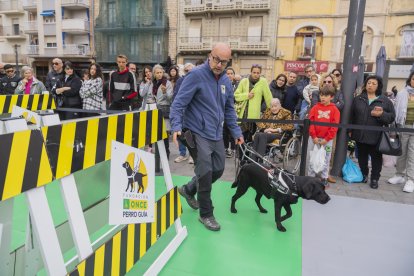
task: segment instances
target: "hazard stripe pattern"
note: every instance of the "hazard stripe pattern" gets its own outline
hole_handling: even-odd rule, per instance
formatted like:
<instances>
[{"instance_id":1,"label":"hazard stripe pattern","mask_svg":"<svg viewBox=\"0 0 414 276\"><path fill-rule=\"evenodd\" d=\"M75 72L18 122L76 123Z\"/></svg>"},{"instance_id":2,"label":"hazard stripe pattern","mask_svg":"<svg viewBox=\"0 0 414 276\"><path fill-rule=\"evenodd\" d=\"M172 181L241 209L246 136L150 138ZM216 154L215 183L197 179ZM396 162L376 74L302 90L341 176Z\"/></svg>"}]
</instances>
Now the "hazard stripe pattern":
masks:
<instances>
[{"instance_id":1,"label":"hazard stripe pattern","mask_svg":"<svg viewBox=\"0 0 414 276\"><path fill-rule=\"evenodd\" d=\"M0 114L7 113L11 113L14 105L33 111L53 109L56 109L56 105L53 97L49 94L35 94L31 95L0 95Z\"/></svg>"},{"instance_id":2,"label":"hazard stripe pattern","mask_svg":"<svg viewBox=\"0 0 414 276\"><path fill-rule=\"evenodd\" d=\"M13 197L26 191L49 183L54 179L58 179L80 170L86 169L111 158L111 142L115 140L137 148L154 143L167 137L164 119L159 115L158 110L147 111L129 113L99 118L92 118L84 121L70 122L54 126L44 127L40 130L30 130L0 135L0 201Z\"/></svg>"},{"instance_id":3,"label":"hazard stripe pattern","mask_svg":"<svg viewBox=\"0 0 414 276\"><path fill-rule=\"evenodd\" d=\"M93 118L86 121L70 122L55 126L43 127L42 131L46 139L46 145L53 173L57 179L68 175L77 171L85 169L107 160L111 159L111 145L113 140L135 147L140 148L166 138L165 124L162 117L159 114L157 109L152 111L138 112L118 115L114 115L102 118Z\"/></svg>"},{"instance_id":4,"label":"hazard stripe pattern","mask_svg":"<svg viewBox=\"0 0 414 276\"><path fill-rule=\"evenodd\" d=\"M72 276L83 276L110 275L114 276L123 275L129 271L133 266L148 250L156 241L182 214L182 209L179 195L176 186L156 202L156 221L152 223L134 224L128 225L115 235L107 242L100 247L90 256L79 264L69 275ZM160 227L157 225L163 225Z\"/></svg>"},{"instance_id":5,"label":"hazard stripe pattern","mask_svg":"<svg viewBox=\"0 0 414 276\"><path fill-rule=\"evenodd\" d=\"M26 130L8 134L0 135L0 199L5 200L21 193L48 183L53 180L50 164L47 156L43 138L40 130Z\"/></svg>"}]
</instances>

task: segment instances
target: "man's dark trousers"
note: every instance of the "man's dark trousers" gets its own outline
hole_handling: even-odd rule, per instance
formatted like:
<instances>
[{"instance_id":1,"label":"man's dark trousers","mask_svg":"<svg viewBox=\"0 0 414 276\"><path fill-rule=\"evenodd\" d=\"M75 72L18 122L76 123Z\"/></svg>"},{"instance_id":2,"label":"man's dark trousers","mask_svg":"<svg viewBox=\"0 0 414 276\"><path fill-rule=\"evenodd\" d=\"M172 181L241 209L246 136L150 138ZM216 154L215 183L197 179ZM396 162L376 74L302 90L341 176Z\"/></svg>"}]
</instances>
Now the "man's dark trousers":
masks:
<instances>
[{"instance_id":1,"label":"man's dark trousers","mask_svg":"<svg viewBox=\"0 0 414 276\"><path fill-rule=\"evenodd\" d=\"M196 146L195 149L188 147L188 144L184 143L188 148L191 155L195 162L195 175L189 183L184 186L187 193L193 196L197 193L197 199L199 203L199 207L200 217L209 217L213 215L213 209L214 209L211 198L212 183L221 177L224 171L225 161L225 153L223 140L215 141L209 140L204 138L199 135L194 133L194 138Z\"/></svg>"}]
</instances>

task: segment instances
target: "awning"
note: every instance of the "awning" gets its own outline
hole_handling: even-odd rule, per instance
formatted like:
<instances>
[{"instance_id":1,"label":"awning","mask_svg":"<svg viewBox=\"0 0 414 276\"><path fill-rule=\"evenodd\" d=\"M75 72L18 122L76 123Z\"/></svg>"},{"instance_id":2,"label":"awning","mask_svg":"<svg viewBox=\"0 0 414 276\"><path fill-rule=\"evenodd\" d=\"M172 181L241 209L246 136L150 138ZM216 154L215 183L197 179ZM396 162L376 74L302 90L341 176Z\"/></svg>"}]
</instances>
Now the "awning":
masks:
<instances>
[{"instance_id":1,"label":"awning","mask_svg":"<svg viewBox=\"0 0 414 276\"><path fill-rule=\"evenodd\" d=\"M40 15L43 16L55 16L55 10L45 10L41 12Z\"/></svg>"}]
</instances>

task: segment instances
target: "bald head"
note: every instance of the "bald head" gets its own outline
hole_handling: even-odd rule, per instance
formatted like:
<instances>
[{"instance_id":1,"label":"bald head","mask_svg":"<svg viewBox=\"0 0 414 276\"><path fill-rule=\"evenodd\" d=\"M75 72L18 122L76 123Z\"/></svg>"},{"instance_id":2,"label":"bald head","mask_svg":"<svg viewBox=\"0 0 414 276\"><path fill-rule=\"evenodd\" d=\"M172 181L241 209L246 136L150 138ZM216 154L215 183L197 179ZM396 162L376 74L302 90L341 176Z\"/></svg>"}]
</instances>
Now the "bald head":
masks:
<instances>
[{"instance_id":1,"label":"bald head","mask_svg":"<svg viewBox=\"0 0 414 276\"><path fill-rule=\"evenodd\" d=\"M209 56L209 64L211 69L215 75L219 75L223 72L231 58L231 50L229 45L225 43L220 42L216 44L215 44Z\"/></svg>"}]
</instances>

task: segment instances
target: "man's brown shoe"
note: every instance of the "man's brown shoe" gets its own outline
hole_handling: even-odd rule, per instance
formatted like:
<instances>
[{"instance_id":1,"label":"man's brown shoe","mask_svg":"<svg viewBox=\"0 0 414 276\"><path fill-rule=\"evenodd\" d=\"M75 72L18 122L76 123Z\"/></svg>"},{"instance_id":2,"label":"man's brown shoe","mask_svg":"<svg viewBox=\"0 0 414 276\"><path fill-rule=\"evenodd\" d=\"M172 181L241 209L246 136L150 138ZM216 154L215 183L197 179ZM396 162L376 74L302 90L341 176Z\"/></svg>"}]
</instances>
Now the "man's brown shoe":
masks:
<instances>
[{"instance_id":1,"label":"man's brown shoe","mask_svg":"<svg viewBox=\"0 0 414 276\"><path fill-rule=\"evenodd\" d=\"M330 176L328 176L327 181L331 183L336 183L336 179L334 177Z\"/></svg>"},{"instance_id":2,"label":"man's brown shoe","mask_svg":"<svg viewBox=\"0 0 414 276\"><path fill-rule=\"evenodd\" d=\"M178 187L178 190L179 194L185 198L188 204L191 208L195 210L199 209L199 205L197 199L196 201L195 197L188 194L185 189L184 186L180 186L182 187Z\"/></svg>"},{"instance_id":3,"label":"man's brown shoe","mask_svg":"<svg viewBox=\"0 0 414 276\"><path fill-rule=\"evenodd\" d=\"M216 221L214 216L209 216L211 217L199 217L199 221L204 224L204 225L208 230L215 231L219 231L220 229L220 224Z\"/></svg>"}]
</instances>

